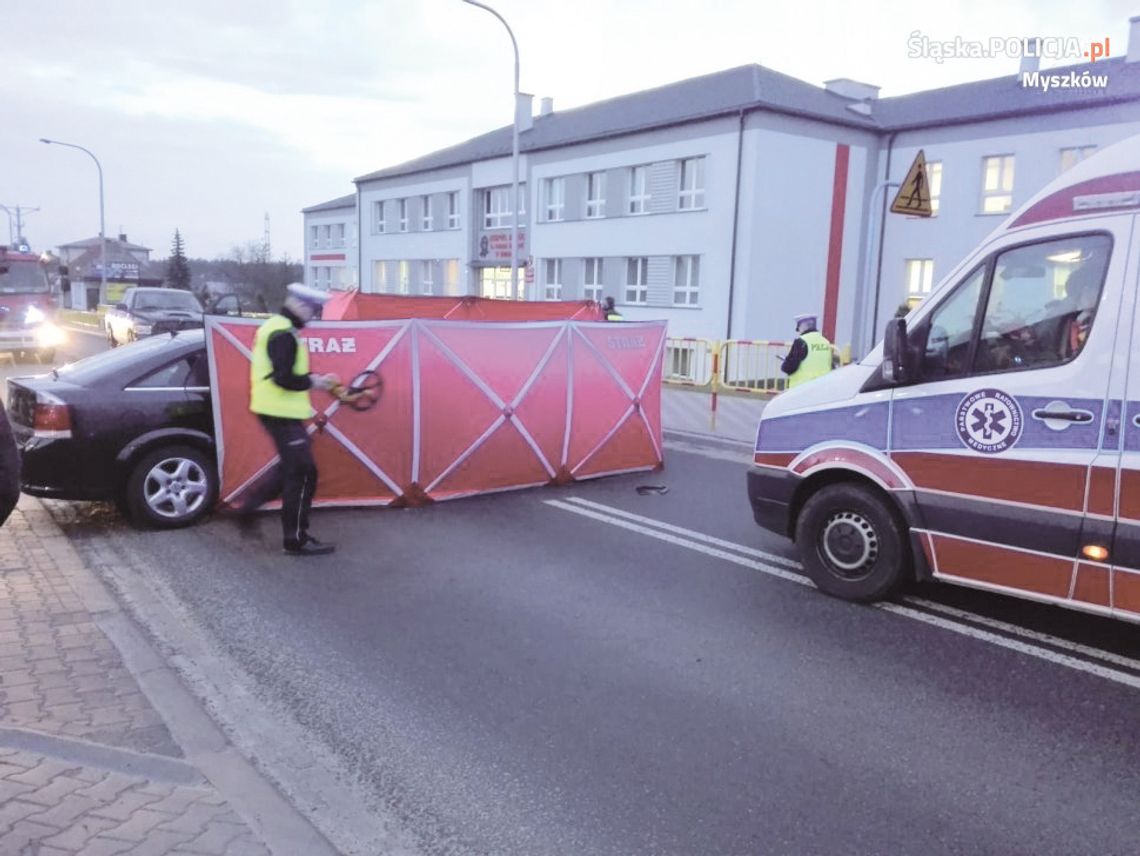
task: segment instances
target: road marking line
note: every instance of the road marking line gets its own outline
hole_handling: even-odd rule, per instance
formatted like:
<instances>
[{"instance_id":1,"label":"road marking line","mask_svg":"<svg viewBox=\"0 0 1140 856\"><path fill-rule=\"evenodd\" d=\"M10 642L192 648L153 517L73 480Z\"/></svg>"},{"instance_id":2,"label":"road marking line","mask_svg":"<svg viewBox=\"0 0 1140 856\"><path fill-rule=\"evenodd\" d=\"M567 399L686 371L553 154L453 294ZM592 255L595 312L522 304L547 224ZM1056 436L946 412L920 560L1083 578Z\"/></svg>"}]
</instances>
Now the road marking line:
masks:
<instances>
[{"instance_id":1,"label":"road marking line","mask_svg":"<svg viewBox=\"0 0 1140 856\"><path fill-rule=\"evenodd\" d=\"M806 577L732 553L712 547L675 535L605 514L564 501L551 499L543 500L545 504L651 537L755 570L802 585L812 585Z\"/></svg>"},{"instance_id":2,"label":"road marking line","mask_svg":"<svg viewBox=\"0 0 1140 856\"><path fill-rule=\"evenodd\" d=\"M693 531L600 504L574 497L570 501L544 500L545 504L752 569L796 584L815 587L808 578L701 542L716 543L744 553L760 553L750 548L698 533L700 540L691 540L673 532L689 533ZM1090 674L1140 690L1140 677L1022 641L924 612L899 603L882 602L871 605L875 608L996 645L1046 661ZM1140 670L1140 662L1124 657L965 611L943 606L920 598L906 597L904 602L989 626L1029 639Z\"/></svg>"},{"instance_id":3,"label":"road marking line","mask_svg":"<svg viewBox=\"0 0 1140 856\"><path fill-rule=\"evenodd\" d=\"M1129 657L1053 636L979 614L942 604L919 597L905 596L903 602L948 616L970 621L988 627L1061 648L1135 670L1140 670L1140 661Z\"/></svg>"},{"instance_id":4,"label":"road marking line","mask_svg":"<svg viewBox=\"0 0 1140 856\"><path fill-rule=\"evenodd\" d=\"M923 598L904 595L900 600L904 603L978 624L1032 641L1047 644L1077 654L1093 658L1134 670L1140 671L1140 660L1132 658L1016 625L973 612L942 604ZM568 501L666 530L782 565L786 567L802 571L802 566L799 562L732 542L628 512L618 508L575 497L567 497Z\"/></svg>"},{"instance_id":5,"label":"road marking line","mask_svg":"<svg viewBox=\"0 0 1140 856\"><path fill-rule=\"evenodd\" d=\"M899 604L885 602L874 604L876 608L913 619L1047 661L1091 674L1136 689L1140 689L1140 676L1120 671L1061 653L967 625L961 624L939 616L914 610Z\"/></svg>"},{"instance_id":6,"label":"road marking line","mask_svg":"<svg viewBox=\"0 0 1140 856\"><path fill-rule=\"evenodd\" d=\"M689 529L626 511L622 509L577 497L567 497L566 501L629 520L667 531L705 543L733 550L752 557L790 568L801 569L800 563L792 559L763 551L722 539Z\"/></svg>"}]
</instances>

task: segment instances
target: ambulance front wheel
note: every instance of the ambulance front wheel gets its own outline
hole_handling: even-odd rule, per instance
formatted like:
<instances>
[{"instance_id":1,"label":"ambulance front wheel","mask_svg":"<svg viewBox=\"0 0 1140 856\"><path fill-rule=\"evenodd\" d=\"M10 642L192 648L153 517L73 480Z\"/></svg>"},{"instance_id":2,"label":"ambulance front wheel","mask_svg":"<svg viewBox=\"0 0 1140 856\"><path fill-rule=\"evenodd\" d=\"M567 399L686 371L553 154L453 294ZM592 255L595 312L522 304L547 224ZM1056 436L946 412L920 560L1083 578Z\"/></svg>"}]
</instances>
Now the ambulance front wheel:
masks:
<instances>
[{"instance_id":1,"label":"ambulance front wheel","mask_svg":"<svg viewBox=\"0 0 1140 856\"><path fill-rule=\"evenodd\" d=\"M830 595L854 602L870 602L884 598L897 588L911 562L904 527L888 501L870 488L855 483L839 483L823 487L806 501L797 520L796 537L806 572L820 590Z\"/></svg>"}]
</instances>

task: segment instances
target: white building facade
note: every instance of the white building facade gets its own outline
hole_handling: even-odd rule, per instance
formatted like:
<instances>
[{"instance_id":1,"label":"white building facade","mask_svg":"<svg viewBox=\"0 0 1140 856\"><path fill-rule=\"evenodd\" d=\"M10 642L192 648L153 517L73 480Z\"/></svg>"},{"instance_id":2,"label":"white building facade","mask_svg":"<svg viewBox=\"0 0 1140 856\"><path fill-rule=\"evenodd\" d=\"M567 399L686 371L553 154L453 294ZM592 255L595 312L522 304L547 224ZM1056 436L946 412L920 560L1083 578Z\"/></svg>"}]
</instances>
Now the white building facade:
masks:
<instances>
[{"instance_id":1,"label":"white building facade","mask_svg":"<svg viewBox=\"0 0 1140 856\"><path fill-rule=\"evenodd\" d=\"M535 300L613 298L627 320L668 319L670 335L709 338L788 339L796 313L817 313L825 336L865 353L901 304L919 300L1009 213L1065 168L1102 146L1140 132L1140 18L1135 18L1128 55L1076 68L1106 76L1105 87L1044 92L1020 75L880 100L877 88L841 78L819 88L758 66L747 66L559 113L546 100L538 117L525 107L520 137L519 288L510 284L510 127L502 128L442 151L355 179L358 192L334 210L359 222L358 282L364 292L509 297ZM936 216L925 219L885 213L892 195L920 148L927 161ZM325 205L306 210L306 238L330 214ZM319 259L308 255L307 279ZM326 284L317 265L313 284Z\"/></svg>"},{"instance_id":2,"label":"white building facade","mask_svg":"<svg viewBox=\"0 0 1140 856\"><path fill-rule=\"evenodd\" d=\"M345 290L358 287L358 227L356 207L356 197L354 193L303 210L305 236L304 279L306 285L327 290Z\"/></svg>"}]
</instances>

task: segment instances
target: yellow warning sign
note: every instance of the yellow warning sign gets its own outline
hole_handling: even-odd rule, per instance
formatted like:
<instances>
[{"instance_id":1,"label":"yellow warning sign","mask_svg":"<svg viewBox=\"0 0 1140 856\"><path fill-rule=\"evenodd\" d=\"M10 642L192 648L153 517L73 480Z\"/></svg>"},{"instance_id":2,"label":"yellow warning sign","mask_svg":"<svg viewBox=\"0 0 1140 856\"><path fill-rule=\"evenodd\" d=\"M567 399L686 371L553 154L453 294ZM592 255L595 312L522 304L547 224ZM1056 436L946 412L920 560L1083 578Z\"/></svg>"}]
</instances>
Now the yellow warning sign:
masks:
<instances>
[{"instance_id":1,"label":"yellow warning sign","mask_svg":"<svg viewBox=\"0 0 1140 856\"><path fill-rule=\"evenodd\" d=\"M914 216L929 217L933 215L926 165L923 151L919 150L916 157L898 191L890 208L890 212Z\"/></svg>"}]
</instances>

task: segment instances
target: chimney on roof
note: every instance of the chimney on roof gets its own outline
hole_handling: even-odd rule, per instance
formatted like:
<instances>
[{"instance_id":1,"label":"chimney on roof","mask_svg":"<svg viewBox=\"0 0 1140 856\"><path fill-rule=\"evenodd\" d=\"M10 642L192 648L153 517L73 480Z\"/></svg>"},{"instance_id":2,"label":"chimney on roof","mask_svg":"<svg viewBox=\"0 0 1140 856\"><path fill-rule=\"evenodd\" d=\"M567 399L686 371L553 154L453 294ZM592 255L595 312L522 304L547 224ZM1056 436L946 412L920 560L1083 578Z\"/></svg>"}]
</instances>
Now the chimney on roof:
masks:
<instances>
[{"instance_id":1,"label":"chimney on roof","mask_svg":"<svg viewBox=\"0 0 1140 856\"><path fill-rule=\"evenodd\" d=\"M855 101L869 101L877 99L880 87L845 78L833 79L825 82L825 90L844 98Z\"/></svg>"},{"instance_id":2,"label":"chimney on roof","mask_svg":"<svg viewBox=\"0 0 1140 856\"><path fill-rule=\"evenodd\" d=\"M1130 19L1129 39L1128 41L1126 61L1130 63L1140 61L1140 16L1135 16Z\"/></svg>"},{"instance_id":3,"label":"chimney on roof","mask_svg":"<svg viewBox=\"0 0 1140 856\"><path fill-rule=\"evenodd\" d=\"M123 243L127 243L127 237L126 233L121 232L118 236L118 241Z\"/></svg>"},{"instance_id":4,"label":"chimney on roof","mask_svg":"<svg viewBox=\"0 0 1140 856\"><path fill-rule=\"evenodd\" d=\"M552 97L543 97L540 102L540 116L546 116L551 114L554 110Z\"/></svg>"},{"instance_id":5,"label":"chimney on roof","mask_svg":"<svg viewBox=\"0 0 1140 856\"><path fill-rule=\"evenodd\" d=\"M533 126L533 95L519 92L517 97L516 110L516 120L520 132L524 132L530 130Z\"/></svg>"},{"instance_id":6,"label":"chimney on roof","mask_svg":"<svg viewBox=\"0 0 1140 856\"><path fill-rule=\"evenodd\" d=\"M1023 39L1023 43L1026 47L1021 58L1018 75L1019 84L1023 76L1027 73L1038 72L1040 65L1040 56L1036 48L1038 37L1034 36Z\"/></svg>"}]
</instances>

